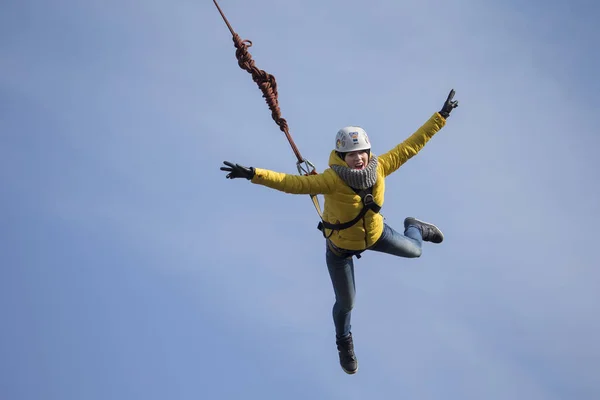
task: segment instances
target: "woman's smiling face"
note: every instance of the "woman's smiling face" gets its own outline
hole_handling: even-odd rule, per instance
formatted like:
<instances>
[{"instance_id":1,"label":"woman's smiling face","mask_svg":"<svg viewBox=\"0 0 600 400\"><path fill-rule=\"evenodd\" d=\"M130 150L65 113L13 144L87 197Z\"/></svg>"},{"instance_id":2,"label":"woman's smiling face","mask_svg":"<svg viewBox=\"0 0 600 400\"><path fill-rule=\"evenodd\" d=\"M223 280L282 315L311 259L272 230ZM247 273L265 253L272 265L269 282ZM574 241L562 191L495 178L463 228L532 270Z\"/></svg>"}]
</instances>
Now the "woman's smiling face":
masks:
<instances>
[{"instance_id":1,"label":"woman's smiling face","mask_svg":"<svg viewBox=\"0 0 600 400\"><path fill-rule=\"evenodd\" d=\"M344 160L350 168L360 170L364 169L368 165L369 157L369 153L365 150L360 150L362 151L357 151L346 153Z\"/></svg>"}]
</instances>

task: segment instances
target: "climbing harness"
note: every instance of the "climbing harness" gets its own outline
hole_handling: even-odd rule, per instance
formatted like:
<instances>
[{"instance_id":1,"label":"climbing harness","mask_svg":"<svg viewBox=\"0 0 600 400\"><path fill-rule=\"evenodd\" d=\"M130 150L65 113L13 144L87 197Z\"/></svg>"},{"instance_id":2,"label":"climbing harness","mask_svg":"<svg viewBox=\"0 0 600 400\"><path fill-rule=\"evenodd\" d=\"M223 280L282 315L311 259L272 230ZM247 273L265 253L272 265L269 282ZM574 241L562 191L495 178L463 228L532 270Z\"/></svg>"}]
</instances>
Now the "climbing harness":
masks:
<instances>
[{"instance_id":1,"label":"climbing harness","mask_svg":"<svg viewBox=\"0 0 600 400\"><path fill-rule=\"evenodd\" d=\"M354 256L358 259L360 259L362 253L367 249L353 251L339 248L333 244L331 240L329 239L335 230L340 230L349 228L355 224L364 217L366 213L370 210L375 213L379 213L382 207L376 203L372 195L372 187L362 190L352 188L361 198L363 205L363 207L357 216L352 220L345 223L332 224L327 222L322 219L317 228L322 231L323 235L326 240L326 243L330 250L339 257L345 258ZM329 235L325 235L325 229L330 229L331 231Z\"/></svg>"},{"instance_id":2,"label":"climbing harness","mask_svg":"<svg viewBox=\"0 0 600 400\"><path fill-rule=\"evenodd\" d=\"M363 205L362 209L356 217L350 221L343 223L333 224L323 220L318 225L318 229L322 231L324 237L327 239L332 235L334 231L339 230L347 229L351 227L364 217L366 213L370 210L378 214L382 207L375 202L372 193L372 187L363 190L353 189L361 198ZM329 235L325 235L325 229L330 229L331 231Z\"/></svg>"},{"instance_id":3,"label":"climbing harness","mask_svg":"<svg viewBox=\"0 0 600 400\"><path fill-rule=\"evenodd\" d=\"M275 77L263 70L258 69L248 50L252 45L251 40L242 40L240 36L235 32L219 6L216 0L213 0L214 3L231 33L236 51L236 57L238 61L238 65L252 75L252 78L262 92L268 106L271 111L273 119L287 138L297 159L296 167L301 175L317 175L315 166L308 160L303 158L291 136L287 122L282 116L279 107L277 85ZM310 195L317 212L322 220L322 213L317 195Z\"/></svg>"}]
</instances>

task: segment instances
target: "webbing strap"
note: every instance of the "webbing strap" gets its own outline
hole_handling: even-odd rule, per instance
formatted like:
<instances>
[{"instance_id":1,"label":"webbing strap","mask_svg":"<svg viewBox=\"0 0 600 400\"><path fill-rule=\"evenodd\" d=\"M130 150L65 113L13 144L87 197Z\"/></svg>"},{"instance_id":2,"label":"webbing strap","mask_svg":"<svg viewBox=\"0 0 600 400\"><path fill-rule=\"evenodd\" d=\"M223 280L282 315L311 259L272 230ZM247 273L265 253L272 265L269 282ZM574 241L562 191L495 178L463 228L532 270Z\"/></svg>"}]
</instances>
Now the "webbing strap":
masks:
<instances>
[{"instance_id":1,"label":"webbing strap","mask_svg":"<svg viewBox=\"0 0 600 400\"><path fill-rule=\"evenodd\" d=\"M318 224L317 228L322 231L324 236L327 238L325 235L325 229L336 230L342 230L350 228L363 218L368 211L371 210L375 213L379 213L381 207L374 201L372 193L372 187L362 192L356 192L362 197L363 207L359 213L355 218L350 221L343 223L333 224L322 219Z\"/></svg>"}]
</instances>

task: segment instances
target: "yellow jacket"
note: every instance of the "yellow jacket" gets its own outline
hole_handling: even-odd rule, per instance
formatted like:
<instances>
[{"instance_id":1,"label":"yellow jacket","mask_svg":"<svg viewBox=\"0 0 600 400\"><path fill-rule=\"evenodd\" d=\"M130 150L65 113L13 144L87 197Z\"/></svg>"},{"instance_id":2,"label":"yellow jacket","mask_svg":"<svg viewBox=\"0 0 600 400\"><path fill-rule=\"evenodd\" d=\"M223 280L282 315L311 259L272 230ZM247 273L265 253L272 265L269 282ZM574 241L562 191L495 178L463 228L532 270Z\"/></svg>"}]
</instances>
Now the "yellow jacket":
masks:
<instances>
[{"instance_id":1,"label":"yellow jacket","mask_svg":"<svg viewBox=\"0 0 600 400\"><path fill-rule=\"evenodd\" d=\"M334 224L348 222L356 217L363 206L361 198L329 167L321 173L307 176L287 174L260 168L255 168L255 175L252 179L251 183L260 184L286 193L301 194L324 195L324 202L323 219ZM437 111L414 133L404 141L386 153L378 157L377 180L372 192L375 202L383 207L385 186L385 177L392 173L421 150L428 141L445 125L446 121ZM373 213L370 209L361 220L348 229L333 232L330 237L331 230L326 229L325 233L336 247L349 250L363 250L372 246L381 236L383 229L383 217L378 213ZM348 165L332 151L329 158L329 166L336 164L346 166Z\"/></svg>"}]
</instances>

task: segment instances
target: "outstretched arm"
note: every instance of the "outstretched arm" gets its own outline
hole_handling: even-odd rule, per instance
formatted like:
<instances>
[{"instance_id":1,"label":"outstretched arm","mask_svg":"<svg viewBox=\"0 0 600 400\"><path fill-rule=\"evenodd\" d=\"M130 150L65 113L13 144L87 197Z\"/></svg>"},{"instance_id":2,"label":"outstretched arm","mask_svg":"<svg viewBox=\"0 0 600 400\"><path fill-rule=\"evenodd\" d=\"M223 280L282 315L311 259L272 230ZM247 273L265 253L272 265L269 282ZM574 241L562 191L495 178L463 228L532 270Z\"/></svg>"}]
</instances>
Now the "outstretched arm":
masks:
<instances>
[{"instance_id":1,"label":"outstretched arm","mask_svg":"<svg viewBox=\"0 0 600 400\"><path fill-rule=\"evenodd\" d=\"M379 163L383 166L384 175L387 176L394 172L407 161L418 153L425 145L445 124L445 120L437 111L432 117L407 139L389 151L379 157Z\"/></svg>"},{"instance_id":2,"label":"outstretched arm","mask_svg":"<svg viewBox=\"0 0 600 400\"><path fill-rule=\"evenodd\" d=\"M255 168L256 173L251 180L252 183L258 184L287 193L296 194L309 194L314 195L331 193L334 189L334 181L327 171L323 173L311 175L296 175L277 172L259 168Z\"/></svg>"},{"instance_id":3,"label":"outstretched arm","mask_svg":"<svg viewBox=\"0 0 600 400\"><path fill-rule=\"evenodd\" d=\"M387 176L394 172L407 161L418 153L433 136L445 126L446 120L453 108L458 107L458 101L452 101L455 92L452 89L441 110L435 113L415 132L411 136L388 152L379 157L379 161L383 167L384 175Z\"/></svg>"},{"instance_id":4,"label":"outstretched arm","mask_svg":"<svg viewBox=\"0 0 600 400\"><path fill-rule=\"evenodd\" d=\"M295 175L277 172L260 168L246 167L228 162L223 162L229 167L221 167L221 170L229 172L226 177L230 179L239 178L245 178L249 180L253 183L258 184L287 193L296 194L309 194L314 195L331 193L334 189L334 178L328 169L324 173L312 175Z\"/></svg>"}]
</instances>

